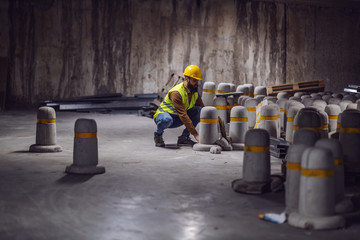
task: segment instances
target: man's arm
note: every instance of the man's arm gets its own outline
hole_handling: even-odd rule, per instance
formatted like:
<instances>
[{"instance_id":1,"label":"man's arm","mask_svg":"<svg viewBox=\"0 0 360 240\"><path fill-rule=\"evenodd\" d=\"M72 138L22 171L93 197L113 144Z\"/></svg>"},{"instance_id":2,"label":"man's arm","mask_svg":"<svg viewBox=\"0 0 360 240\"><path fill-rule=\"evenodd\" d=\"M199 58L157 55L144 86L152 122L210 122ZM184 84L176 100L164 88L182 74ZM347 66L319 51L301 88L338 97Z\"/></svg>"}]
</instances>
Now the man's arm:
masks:
<instances>
[{"instance_id":1,"label":"man's arm","mask_svg":"<svg viewBox=\"0 0 360 240\"><path fill-rule=\"evenodd\" d=\"M169 94L169 97L173 103L176 110L180 119L191 134L198 140L198 134L191 120L187 114L185 107L183 103L182 98L179 92L174 91Z\"/></svg>"}]
</instances>

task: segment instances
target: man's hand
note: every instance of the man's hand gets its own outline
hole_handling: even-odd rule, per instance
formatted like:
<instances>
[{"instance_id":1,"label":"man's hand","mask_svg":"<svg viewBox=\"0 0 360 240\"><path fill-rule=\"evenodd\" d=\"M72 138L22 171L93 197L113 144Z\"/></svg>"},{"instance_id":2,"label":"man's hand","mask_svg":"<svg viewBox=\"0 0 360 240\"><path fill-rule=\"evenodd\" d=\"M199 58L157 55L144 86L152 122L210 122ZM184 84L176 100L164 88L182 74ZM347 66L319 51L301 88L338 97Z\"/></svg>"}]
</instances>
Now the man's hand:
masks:
<instances>
[{"instance_id":1,"label":"man's hand","mask_svg":"<svg viewBox=\"0 0 360 240\"><path fill-rule=\"evenodd\" d=\"M198 143L199 141L199 135L197 134L193 136L195 137L193 138L195 138Z\"/></svg>"}]
</instances>

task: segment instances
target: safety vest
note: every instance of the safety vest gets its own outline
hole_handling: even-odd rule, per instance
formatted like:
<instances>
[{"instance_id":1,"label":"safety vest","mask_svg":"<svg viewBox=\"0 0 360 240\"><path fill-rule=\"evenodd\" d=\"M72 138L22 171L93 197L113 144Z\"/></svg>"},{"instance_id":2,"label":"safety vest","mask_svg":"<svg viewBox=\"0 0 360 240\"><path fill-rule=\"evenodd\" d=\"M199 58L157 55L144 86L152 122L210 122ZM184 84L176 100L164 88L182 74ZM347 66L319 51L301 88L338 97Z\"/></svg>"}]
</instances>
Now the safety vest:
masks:
<instances>
[{"instance_id":1,"label":"safety vest","mask_svg":"<svg viewBox=\"0 0 360 240\"><path fill-rule=\"evenodd\" d=\"M176 110L170 98L169 97L169 93L172 92L176 91L180 93L184 105L186 110L193 108L198 98L198 92L195 92L192 96L191 101L189 104L188 94L184 86L184 82L183 82L171 88L160 105L153 117L154 120L160 112L161 113L167 112L171 114L177 115L177 114Z\"/></svg>"}]
</instances>

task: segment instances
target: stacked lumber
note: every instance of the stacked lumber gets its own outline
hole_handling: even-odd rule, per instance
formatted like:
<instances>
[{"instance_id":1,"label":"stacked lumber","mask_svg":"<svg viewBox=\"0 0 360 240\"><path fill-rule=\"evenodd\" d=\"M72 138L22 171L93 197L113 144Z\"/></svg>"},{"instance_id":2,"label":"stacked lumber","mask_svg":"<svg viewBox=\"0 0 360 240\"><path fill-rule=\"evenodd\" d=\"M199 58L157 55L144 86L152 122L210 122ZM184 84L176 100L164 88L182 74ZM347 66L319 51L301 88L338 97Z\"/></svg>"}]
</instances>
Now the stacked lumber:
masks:
<instances>
[{"instance_id":1,"label":"stacked lumber","mask_svg":"<svg viewBox=\"0 0 360 240\"><path fill-rule=\"evenodd\" d=\"M300 82L285 84L269 86L266 87L268 96L275 96L280 92L287 92L291 95L292 95L296 92L303 92L301 91L310 92L315 92L324 91L324 86L325 88L324 81L322 80L314 80L312 81L308 81Z\"/></svg>"}]
</instances>

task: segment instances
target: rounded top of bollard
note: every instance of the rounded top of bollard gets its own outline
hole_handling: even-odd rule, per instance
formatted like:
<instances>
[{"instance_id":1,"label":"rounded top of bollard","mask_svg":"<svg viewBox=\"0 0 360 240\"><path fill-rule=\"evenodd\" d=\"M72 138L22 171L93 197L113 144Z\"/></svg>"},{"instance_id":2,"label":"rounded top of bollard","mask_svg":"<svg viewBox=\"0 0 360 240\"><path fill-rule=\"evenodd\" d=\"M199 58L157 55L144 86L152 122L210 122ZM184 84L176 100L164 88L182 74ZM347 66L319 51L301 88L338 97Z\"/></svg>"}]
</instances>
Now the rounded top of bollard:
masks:
<instances>
[{"instance_id":1,"label":"rounded top of bollard","mask_svg":"<svg viewBox=\"0 0 360 240\"><path fill-rule=\"evenodd\" d=\"M342 100L348 100L352 102L353 104L357 99L358 98L354 95L347 95L345 96L344 96Z\"/></svg>"},{"instance_id":2,"label":"rounded top of bollard","mask_svg":"<svg viewBox=\"0 0 360 240\"><path fill-rule=\"evenodd\" d=\"M303 98L301 102L303 103L305 107L310 107L315 100L312 98Z\"/></svg>"},{"instance_id":3,"label":"rounded top of bollard","mask_svg":"<svg viewBox=\"0 0 360 240\"><path fill-rule=\"evenodd\" d=\"M217 91L222 91L227 93L230 92L230 85L227 83L219 83L217 89Z\"/></svg>"},{"instance_id":4,"label":"rounded top of bollard","mask_svg":"<svg viewBox=\"0 0 360 240\"><path fill-rule=\"evenodd\" d=\"M248 117L248 112L246 108L247 107L240 106L236 106L231 109L230 116L234 118L244 118Z\"/></svg>"},{"instance_id":5,"label":"rounded top of bollard","mask_svg":"<svg viewBox=\"0 0 360 240\"><path fill-rule=\"evenodd\" d=\"M81 118L76 120L74 129L76 133L93 133L97 132L97 125L95 120L93 119L89 119Z\"/></svg>"},{"instance_id":6,"label":"rounded top of bollard","mask_svg":"<svg viewBox=\"0 0 360 240\"><path fill-rule=\"evenodd\" d=\"M249 93L249 88L243 85L239 85L236 89L236 92L243 92L244 95L248 95Z\"/></svg>"},{"instance_id":7,"label":"rounded top of bollard","mask_svg":"<svg viewBox=\"0 0 360 240\"><path fill-rule=\"evenodd\" d=\"M260 129L252 129L247 131L245 135L245 145L248 146L269 146L270 142L270 138L269 133L264 129Z\"/></svg>"},{"instance_id":8,"label":"rounded top of bollard","mask_svg":"<svg viewBox=\"0 0 360 240\"><path fill-rule=\"evenodd\" d=\"M217 119L218 116L216 108L212 106L206 106L202 108L200 114L200 118L205 119Z\"/></svg>"},{"instance_id":9,"label":"rounded top of bollard","mask_svg":"<svg viewBox=\"0 0 360 240\"><path fill-rule=\"evenodd\" d=\"M254 89L254 94L257 95L266 95L267 93L266 87L264 86L256 86Z\"/></svg>"},{"instance_id":10,"label":"rounded top of bollard","mask_svg":"<svg viewBox=\"0 0 360 240\"><path fill-rule=\"evenodd\" d=\"M288 100L288 99L281 98L277 100L276 104L280 106L279 107L284 109L285 107L285 105Z\"/></svg>"},{"instance_id":11,"label":"rounded top of bollard","mask_svg":"<svg viewBox=\"0 0 360 240\"><path fill-rule=\"evenodd\" d=\"M277 94L277 99L289 99L290 96L289 96L288 92L281 92Z\"/></svg>"},{"instance_id":12,"label":"rounded top of bollard","mask_svg":"<svg viewBox=\"0 0 360 240\"><path fill-rule=\"evenodd\" d=\"M334 93L331 95L335 98L337 98L342 99L343 97L344 96L340 93Z\"/></svg>"},{"instance_id":13,"label":"rounded top of bollard","mask_svg":"<svg viewBox=\"0 0 360 240\"><path fill-rule=\"evenodd\" d=\"M348 109L344 111L343 111L341 115L341 127L348 128L360 128L360 111L353 109Z\"/></svg>"},{"instance_id":14,"label":"rounded top of bollard","mask_svg":"<svg viewBox=\"0 0 360 240\"><path fill-rule=\"evenodd\" d=\"M44 106L38 109L37 116L38 119L54 119L56 118L56 114L54 109L52 107L48 107Z\"/></svg>"},{"instance_id":15,"label":"rounded top of bollard","mask_svg":"<svg viewBox=\"0 0 360 240\"><path fill-rule=\"evenodd\" d=\"M285 110L289 110L291 107L296 106L303 108L305 107L302 103L298 101L292 100L289 99L285 104Z\"/></svg>"},{"instance_id":16,"label":"rounded top of bollard","mask_svg":"<svg viewBox=\"0 0 360 240\"><path fill-rule=\"evenodd\" d=\"M322 98L328 105L330 99L333 98L331 95L323 95Z\"/></svg>"},{"instance_id":17,"label":"rounded top of bollard","mask_svg":"<svg viewBox=\"0 0 360 240\"><path fill-rule=\"evenodd\" d=\"M304 127L316 128L320 128L322 124L322 118L318 110L317 110L313 108L303 108L301 109L300 109L295 118L294 121L295 126Z\"/></svg>"},{"instance_id":18,"label":"rounded top of bollard","mask_svg":"<svg viewBox=\"0 0 360 240\"><path fill-rule=\"evenodd\" d=\"M301 97L303 95L307 95L307 92L295 92L294 95L296 97Z\"/></svg>"},{"instance_id":19,"label":"rounded top of bollard","mask_svg":"<svg viewBox=\"0 0 360 240\"><path fill-rule=\"evenodd\" d=\"M213 102L213 106L227 106L227 104L226 97L220 96L218 96L214 98Z\"/></svg>"},{"instance_id":20,"label":"rounded top of bollard","mask_svg":"<svg viewBox=\"0 0 360 240\"><path fill-rule=\"evenodd\" d=\"M325 108L325 112L330 116L338 116L341 112L340 106L335 104L328 104Z\"/></svg>"},{"instance_id":21,"label":"rounded top of bollard","mask_svg":"<svg viewBox=\"0 0 360 240\"><path fill-rule=\"evenodd\" d=\"M213 82L204 82L203 89L210 90L215 90L216 84Z\"/></svg>"},{"instance_id":22,"label":"rounded top of bollard","mask_svg":"<svg viewBox=\"0 0 360 240\"><path fill-rule=\"evenodd\" d=\"M351 103L353 103L349 100L341 100L339 104L339 105L341 109L341 111L347 110L346 109L347 105Z\"/></svg>"},{"instance_id":23,"label":"rounded top of bollard","mask_svg":"<svg viewBox=\"0 0 360 240\"><path fill-rule=\"evenodd\" d=\"M236 87L235 84L231 83L228 83L228 84L230 87L230 92L235 92L236 91Z\"/></svg>"},{"instance_id":24,"label":"rounded top of bollard","mask_svg":"<svg viewBox=\"0 0 360 240\"><path fill-rule=\"evenodd\" d=\"M346 108L347 109L357 109L357 104L355 103L351 103L347 105Z\"/></svg>"},{"instance_id":25,"label":"rounded top of bollard","mask_svg":"<svg viewBox=\"0 0 360 240\"><path fill-rule=\"evenodd\" d=\"M288 108L287 117L290 118L294 118L296 115L300 110L301 109L303 109L303 107L298 105L294 105L296 106L291 106L289 110Z\"/></svg>"},{"instance_id":26,"label":"rounded top of bollard","mask_svg":"<svg viewBox=\"0 0 360 240\"><path fill-rule=\"evenodd\" d=\"M302 169L312 169L327 170L334 169L334 165L333 158L331 151L327 149L316 147L308 147L304 152L302 156L301 165Z\"/></svg>"},{"instance_id":27,"label":"rounded top of bollard","mask_svg":"<svg viewBox=\"0 0 360 240\"><path fill-rule=\"evenodd\" d=\"M340 105L338 104L342 101L340 100L342 99L333 97L329 99L328 104L333 104Z\"/></svg>"},{"instance_id":28,"label":"rounded top of bollard","mask_svg":"<svg viewBox=\"0 0 360 240\"><path fill-rule=\"evenodd\" d=\"M320 134L317 132L310 129L300 129L296 131L295 131L293 139L294 139L293 142L295 144L302 144L308 146L314 146L316 142L316 141L320 139Z\"/></svg>"},{"instance_id":29,"label":"rounded top of bollard","mask_svg":"<svg viewBox=\"0 0 360 240\"><path fill-rule=\"evenodd\" d=\"M324 100L320 99L317 99L312 102L312 106L318 106L322 108L323 111L327 105L327 104Z\"/></svg>"},{"instance_id":30,"label":"rounded top of bollard","mask_svg":"<svg viewBox=\"0 0 360 240\"><path fill-rule=\"evenodd\" d=\"M259 103L260 102L256 99L252 98L246 98L245 101L245 107L250 108L255 108Z\"/></svg>"},{"instance_id":31,"label":"rounded top of bollard","mask_svg":"<svg viewBox=\"0 0 360 240\"><path fill-rule=\"evenodd\" d=\"M260 102L263 101L264 97L265 99L265 95L258 95L254 97L256 98L254 99L256 99Z\"/></svg>"},{"instance_id":32,"label":"rounded top of bollard","mask_svg":"<svg viewBox=\"0 0 360 240\"><path fill-rule=\"evenodd\" d=\"M253 99L249 96L242 96L239 100L238 102L241 106L245 106L245 103L247 99Z\"/></svg>"},{"instance_id":33,"label":"rounded top of bollard","mask_svg":"<svg viewBox=\"0 0 360 240\"><path fill-rule=\"evenodd\" d=\"M276 103L276 102L278 99L274 96L265 96L263 100L266 100L270 102Z\"/></svg>"},{"instance_id":34,"label":"rounded top of bollard","mask_svg":"<svg viewBox=\"0 0 360 240\"><path fill-rule=\"evenodd\" d=\"M324 138L319 140L315 143L315 147L318 147L327 149L331 151L334 159L343 159L343 153L341 144L339 140L335 139L326 139Z\"/></svg>"},{"instance_id":35,"label":"rounded top of bollard","mask_svg":"<svg viewBox=\"0 0 360 240\"><path fill-rule=\"evenodd\" d=\"M279 113L275 107L275 106L278 107L278 105L276 104L270 104L268 105L262 106L261 111L261 116L265 116L272 117L277 116Z\"/></svg>"}]
</instances>

